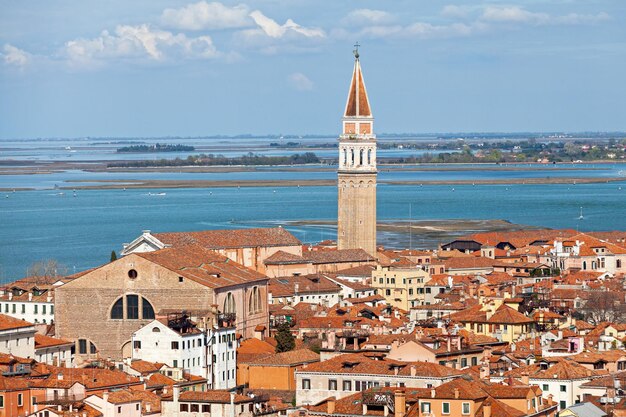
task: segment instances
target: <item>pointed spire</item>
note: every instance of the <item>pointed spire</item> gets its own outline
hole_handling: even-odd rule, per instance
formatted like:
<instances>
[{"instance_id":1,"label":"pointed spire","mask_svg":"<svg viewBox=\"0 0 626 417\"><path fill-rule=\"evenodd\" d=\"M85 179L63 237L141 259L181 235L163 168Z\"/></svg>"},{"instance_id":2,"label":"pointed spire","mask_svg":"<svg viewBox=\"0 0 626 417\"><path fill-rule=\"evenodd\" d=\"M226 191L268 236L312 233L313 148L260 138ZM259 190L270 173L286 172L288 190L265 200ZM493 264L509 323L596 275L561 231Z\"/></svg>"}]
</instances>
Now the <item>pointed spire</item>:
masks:
<instances>
[{"instance_id":1,"label":"pointed spire","mask_svg":"<svg viewBox=\"0 0 626 417\"><path fill-rule=\"evenodd\" d=\"M354 50L355 62L348 98L344 114L344 117L372 117L369 101L362 74L359 57L359 52L358 50L359 44L357 43Z\"/></svg>"}]
</instances>

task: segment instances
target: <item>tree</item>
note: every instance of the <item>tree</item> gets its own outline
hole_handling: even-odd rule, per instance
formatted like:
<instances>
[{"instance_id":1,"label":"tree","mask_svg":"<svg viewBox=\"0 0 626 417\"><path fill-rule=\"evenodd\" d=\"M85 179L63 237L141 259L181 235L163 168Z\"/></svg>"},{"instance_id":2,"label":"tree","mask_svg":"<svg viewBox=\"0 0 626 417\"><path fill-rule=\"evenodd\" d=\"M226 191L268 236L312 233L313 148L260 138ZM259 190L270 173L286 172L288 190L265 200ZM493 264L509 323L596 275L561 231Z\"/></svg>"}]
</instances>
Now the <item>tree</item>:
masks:
<instances>
[{"instance_id":1,"label":"tree","mask_svg":"<svg viewBox=\"0 0 626 417\"><path fill-rule=\"evenodd\" d=\"M53 259L46 260L38 261L30 265L27 270L27 276L35 277L37 283L51 283L56 280L57 277L67 275L68 270L66 266L58 263L58 261Z\"/></svg>"},{"instance_id":2,"label":"tree","mask_svg":"<svg viewBox=\"0 0 626 417\"><path fill-rule=\"evenodd\" d=\"M117 260L117 255L115 251L113 250L111 253L110 258L110 262L114 262L113 261Z\"/></svg>"},{"instance_id":3,"label":"tree","mask_svg":"<svg viewBox=\"0 0 626 417\"><path fill-rule=\"evenodd\" d=\"M584 306L583 311L587 320L592 324L596 325L602 322L622 323L626 318L626 306L623 302L619 294L611 291L600 291L596 292L592 292Z\"/></svg>"},{"instance_id":4,"label":"tree","mask_svg":"<svg viewBox=\"0 0 626 417\"><path fill-rule=\"evenodd\" d=\"M295 348L295 339L291 332L289 323L285 321L281 323L277 326L277 332L275 337L277 344L275 349L276 353L291 351Z\"/></svg>"}]
</instances>

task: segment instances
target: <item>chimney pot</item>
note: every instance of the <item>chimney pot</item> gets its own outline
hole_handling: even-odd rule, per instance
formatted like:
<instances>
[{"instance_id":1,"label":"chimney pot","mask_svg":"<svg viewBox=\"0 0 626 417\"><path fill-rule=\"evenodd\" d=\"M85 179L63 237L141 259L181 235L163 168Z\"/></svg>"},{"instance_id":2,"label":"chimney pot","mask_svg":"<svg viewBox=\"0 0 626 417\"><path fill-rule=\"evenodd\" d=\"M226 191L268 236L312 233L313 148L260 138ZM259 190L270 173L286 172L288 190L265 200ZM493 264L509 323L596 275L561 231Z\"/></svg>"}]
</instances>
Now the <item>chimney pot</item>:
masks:
<instances>
[{"instance_id":1,"label":"chimney pot","mask_svg":"<svg viewBox=\"0 0 626 417\"><path fill-rule=\"evenodd\" d=\"M327 401L327 413L330 414L334 414L335 408L335 397L330 397Z\"/></svg>"}]
</instances>

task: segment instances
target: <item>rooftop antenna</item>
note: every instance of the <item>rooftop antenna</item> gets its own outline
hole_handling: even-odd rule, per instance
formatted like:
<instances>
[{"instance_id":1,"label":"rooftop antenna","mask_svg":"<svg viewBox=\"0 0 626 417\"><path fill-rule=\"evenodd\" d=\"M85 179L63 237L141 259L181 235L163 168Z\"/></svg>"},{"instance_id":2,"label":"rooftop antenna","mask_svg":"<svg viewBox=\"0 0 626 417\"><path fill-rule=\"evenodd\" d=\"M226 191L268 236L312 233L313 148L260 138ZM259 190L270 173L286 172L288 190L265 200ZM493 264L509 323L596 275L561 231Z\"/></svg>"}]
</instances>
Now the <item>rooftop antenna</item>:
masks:
<instances>
[{"instance_id":1,"label":"rooftop antenna","mask_svg":"<svg viewBox=\"0 0 626 417\"><path fill-rule=\"evenodd\" d=\"M409 251L413 250L412 249L412 202L410 202L409 205Z\"/></svg>"}]
</instances>

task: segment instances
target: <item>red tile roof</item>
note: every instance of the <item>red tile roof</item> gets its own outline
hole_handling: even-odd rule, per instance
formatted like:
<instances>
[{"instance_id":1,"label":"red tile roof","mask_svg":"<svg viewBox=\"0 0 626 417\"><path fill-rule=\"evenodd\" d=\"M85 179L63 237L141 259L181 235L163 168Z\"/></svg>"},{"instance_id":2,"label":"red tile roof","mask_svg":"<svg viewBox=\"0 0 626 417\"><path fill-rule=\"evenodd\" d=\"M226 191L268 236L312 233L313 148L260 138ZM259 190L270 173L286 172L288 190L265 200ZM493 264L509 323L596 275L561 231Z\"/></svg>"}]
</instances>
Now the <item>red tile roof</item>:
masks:
<instances>
[{"instance_id":1,"label":"red tile roof","mask_svg":"<svg viewBox=\"0 0 626 417\"><path fill-rule=\"evenodd\" d=\"M153 262L196 282L211 288L217 288L251 282L268 280L266 276L233 261L226 257L197 245L187 245L158 250L144 253L135 253L127 256L138 256Z\"/></svg>"},{"instance_id":2,"label":"red tile roof","mask_svg":"<svg viewBox=\"0 0 626 417\"><path fill-rule=\"evenodd\" d=\"M320 355L306 348L286 352L278 353L269 356L254 360L249 362L250 365L275 366L293 366L308 363L319 362L320 358Z\"/></svg>"},{"instance_id":3,"label":"red tile roof","mask_svg":"<svg viewBox=\"0 0 626 417\"><path fill-rule=\"evenodd\" d=\"M35 341L35 348L37 349L56 346L69 345L73 345L74 342L62 339L50 337L36 333L34 337Z\"/></svg>"},{"instance_id":4,"label":"red tile roof","mask_svg":"<svg viewBox=\"0 0 626 417\"><path fill-rule=\"evenodd\" d=\"M301 242L285 229L281 227L274 228L259 228L224 230L212 230L192 232L180 232L158 233L152 235L164 244L177 246L191 244L197 244L209 249L217 249L255 247L296 246L300 246Z\"/></svg>"},{"instance_id":5,"label":"red tile roof","mask_svg":"<svg viewBox=\"0 0 626 417\"><path fill-rule=\"evenodd\" d=\"M403 376L410 376L412 371L414 372L416 377L431 378L447 378L460 375L462 371L443 366L438 364L425 362L404 362L387 359L374 359L366 354L358 353L360 354L347 354L334 357L325 361L311 364L299 372L313 372L337 374L356 374L385 375L392 376L396 374L394 368L398 368L398 375Z\"/></svg>"},{"instance_id":6,"label":"red tile roof","mask_svg":"<svg viewBox=\"0 0 626 417\"><path fill-rule=\"evenodd\" d=\"M10 330L29 327L33 327L34 331L34 324L29 322L12 317L4 314L0 314L0 331Z\"/></svg>"}]
</instances>

